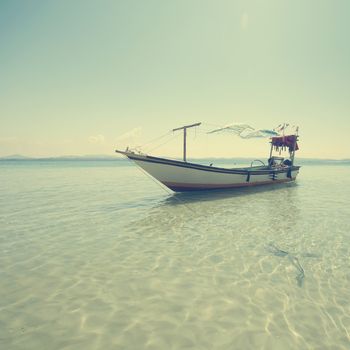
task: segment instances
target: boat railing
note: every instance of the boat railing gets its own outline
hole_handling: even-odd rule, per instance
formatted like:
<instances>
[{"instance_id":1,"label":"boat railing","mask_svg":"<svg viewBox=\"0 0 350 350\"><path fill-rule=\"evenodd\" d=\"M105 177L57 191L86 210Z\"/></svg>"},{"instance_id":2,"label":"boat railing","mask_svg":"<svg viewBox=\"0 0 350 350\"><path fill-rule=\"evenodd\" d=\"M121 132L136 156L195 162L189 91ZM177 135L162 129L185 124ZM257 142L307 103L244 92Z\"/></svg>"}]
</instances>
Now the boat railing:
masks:
<instances>
[{"instance_id":1,"label":"boat railing","mask_svg":"<svg viewBox=\"0 0 350 350\"><path fill-rule=\"evenodd\" d=\"M258 159L256 159L252 161L250 165L250 167L252 167L254 163L254 162L258 162L262 163L263 166L266 166L264 162Z\"/></svg>"}]
</instances>

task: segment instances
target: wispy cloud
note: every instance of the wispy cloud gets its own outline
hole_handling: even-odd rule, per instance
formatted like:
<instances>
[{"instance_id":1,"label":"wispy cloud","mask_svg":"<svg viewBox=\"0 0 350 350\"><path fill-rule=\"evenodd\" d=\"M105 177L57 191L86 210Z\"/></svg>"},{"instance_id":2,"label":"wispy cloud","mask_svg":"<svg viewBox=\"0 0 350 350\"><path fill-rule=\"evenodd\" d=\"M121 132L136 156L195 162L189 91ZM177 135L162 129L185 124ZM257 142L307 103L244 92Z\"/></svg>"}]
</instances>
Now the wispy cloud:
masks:
<instances>
[{"instance_id":1,"label":"wispy cloud","mask_svg":"<svg viewBox=\"0 0 350 350\"><path fill-rule=\"evenodd\" d=\"M105 140L105 137L102 135L100 134L95 136L91 136L89 137L89 141L90 143L99 144L103 144Z\"/></svg>"},{"instance_id":2,"label":"wispy cloud","mask_svg":"<svg viewBox=\"0 0 350 350\"><path fill-rule=\"evenodd\" d=\"M140 137L141 135L142 128L141 127L137 127L117 137L117 141L126 141L133 140Z\"/></svg>"},{"instance_id":3,"label":"wispy cloud","mask_svg":"<svg viewBox=\"0 0 350 350\"><path fill-rule=\"evenodd\" d=\"M141 127L137 127L117 137L116 141L118 145L119 148L127 147L136 148L140 146L140 141L142 128Z\"/></svg>"},{"instance_id":4,"label":"wispy cloud","mask_svg":"<svg viewBox=\"0 0 350 350\"><path fill-rule=\"evenodd\" d=\"M249 22L249 17L247 13L246 12L241 15L240 25L242 30L243 30L247 29Z\"/></svg>"}]
</instances>

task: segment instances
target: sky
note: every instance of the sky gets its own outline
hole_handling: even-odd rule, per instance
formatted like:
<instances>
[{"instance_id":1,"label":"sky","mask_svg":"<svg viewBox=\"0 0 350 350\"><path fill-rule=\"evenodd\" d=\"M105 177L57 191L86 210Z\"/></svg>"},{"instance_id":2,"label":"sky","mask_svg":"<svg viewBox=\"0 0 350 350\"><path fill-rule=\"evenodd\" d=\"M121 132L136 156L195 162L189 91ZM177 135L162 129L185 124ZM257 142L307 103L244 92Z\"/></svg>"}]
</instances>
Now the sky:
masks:
<instances>
[{"instance_id":1,"label":"sky","mask_svg":"<svg viewBox=\"0 0 350 350\"><path fill-rule=\"evenodd\" d=\"M189 131L188 152L191 157L265 157L269 152L268 140L242 140L234 135L207 135L206 130L236 122L246 123L256 128L271 129L284 122L299 126L300 139L298 157L350 159L349 132L350 128L350 1L346 0L215 0L127 0L59 0L0 0L0 156L15 154L34 156L113 154L115 149L141 145L164 134L176 127L197 122L203 122L202 128ZM154 150L154 154L173 157L182 155L182 134L176 133L171 141Z\"/></svg>"}]
</instances>

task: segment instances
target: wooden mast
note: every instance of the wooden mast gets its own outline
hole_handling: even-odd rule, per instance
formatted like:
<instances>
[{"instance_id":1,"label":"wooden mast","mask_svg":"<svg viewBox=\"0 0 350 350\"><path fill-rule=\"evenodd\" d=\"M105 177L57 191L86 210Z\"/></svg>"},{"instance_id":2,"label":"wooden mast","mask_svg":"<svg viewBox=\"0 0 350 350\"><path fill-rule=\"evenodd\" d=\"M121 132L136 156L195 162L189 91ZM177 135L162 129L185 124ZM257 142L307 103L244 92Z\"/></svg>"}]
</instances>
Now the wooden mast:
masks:
<instances>
[{"instance_id":1,"label":"wooden mast","mask_svg":"<svg viewBox=\"0 0 350 350\"><path fill-rule=\"evenodd\" d=\"M273 142L271 137L271 145L269 159L269 162L272 156L273 148Z\"/></svg>"},{"instance_id":2,"label":"wooden mast","mask_svg":"<svg viewBox=\"0 0 350 350\"><path fill-rule=\"evenodd\" d=\"M292 164L291 163L292 167L294 164L295 152L298 139L298 135L299 127L297 127L295 133L295 138L293 146L293 149L291 157L291 162Z\"/></svg>"},{"instance_id":3,"label":"wooden mast","mask_svg":"<svg viewBox=\"0 0 350 350\"><path fill-rule=\"evenodd\" d=\"M295 151L298 138L298 135L295 135L295 139L294 141L293 148L291 156L291 163L292 167L294 165Z\"/></svg>"},{"instance_id":4,"label":"wooden mast","mask_svg":"<svg viewBox=\"0 0 350 350\"><path fill-rule=\"evenodd\" d=\"M188 125L173 129L172 131L174 132L175 131L182 130L182 128L184 132L183 149L183 159L185 163L186 161L186 145L187 129L193 127L201 125L201 121L200 123L196 123L194 124Z\"/></svg>"}]
</instances>

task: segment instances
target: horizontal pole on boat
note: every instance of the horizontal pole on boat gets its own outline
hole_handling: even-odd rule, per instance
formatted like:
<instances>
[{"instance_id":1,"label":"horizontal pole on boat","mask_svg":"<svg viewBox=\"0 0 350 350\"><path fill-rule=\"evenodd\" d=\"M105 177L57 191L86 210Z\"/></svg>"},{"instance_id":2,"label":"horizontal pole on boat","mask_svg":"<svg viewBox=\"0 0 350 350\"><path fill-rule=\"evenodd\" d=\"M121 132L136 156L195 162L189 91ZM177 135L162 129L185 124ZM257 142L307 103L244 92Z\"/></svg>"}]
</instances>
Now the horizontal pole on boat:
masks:
<instances>
[{"instance_id":1,"label":"horizontal pole on boat","mask_svg":"<svg viewBox=\"0 0 350 350\"><path fill-rule=\"evenodd\" d=\"M201 122L197 123L189 125L188 125L173 129L172 131L176 131L179 130L193 127L201 125Z\"/></svg>"}]
</instances>

